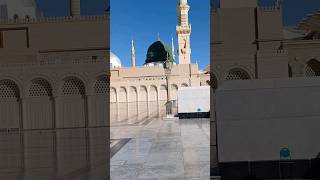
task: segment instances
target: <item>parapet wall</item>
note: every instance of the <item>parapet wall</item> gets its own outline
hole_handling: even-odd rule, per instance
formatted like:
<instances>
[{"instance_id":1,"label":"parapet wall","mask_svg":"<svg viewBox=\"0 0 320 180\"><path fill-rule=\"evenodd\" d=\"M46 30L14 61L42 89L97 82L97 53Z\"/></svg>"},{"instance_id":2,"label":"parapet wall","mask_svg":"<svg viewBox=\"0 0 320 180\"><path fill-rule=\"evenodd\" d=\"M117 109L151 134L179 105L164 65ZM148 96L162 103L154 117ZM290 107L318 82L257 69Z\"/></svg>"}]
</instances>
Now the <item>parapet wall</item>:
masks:
<instances>
[{"instance_id":1,"label":"parapet wall","mask_svg":"<svg viewBox=\"0 0 320 180\"><path fill-rule=\"evenodd\" d=\"M74 17L69 16L65 17L48 17L36 19L28 19L6 20L0 22L0 31L3 36L3 42L4 46L1 50L13 51L19 49L28 49L30 48L41 51L41 50L70 49L99 48L109 48L109 30L108 26L109 22L109 16L84 16Z\"/></svg>"}]
</instances>

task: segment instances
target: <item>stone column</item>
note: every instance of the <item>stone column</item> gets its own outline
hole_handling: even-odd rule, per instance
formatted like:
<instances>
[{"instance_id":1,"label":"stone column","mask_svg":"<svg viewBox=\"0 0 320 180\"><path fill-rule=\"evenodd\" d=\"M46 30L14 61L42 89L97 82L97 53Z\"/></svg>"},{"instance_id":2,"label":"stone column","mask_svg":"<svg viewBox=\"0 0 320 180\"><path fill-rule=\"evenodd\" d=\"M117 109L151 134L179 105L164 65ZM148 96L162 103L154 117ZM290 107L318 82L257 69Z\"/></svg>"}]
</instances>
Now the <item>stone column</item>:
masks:
<instances>
[{"instance_id":1,"label":"stone column","mask_svg":"<svg viewBox=\"0 0 320 180\"><path fill-rule=\"evenodd\" d=\"M171 79L169 73L166 78L167 78L167 100L170 101L171 101Z\"/></svg>"},{"instance_id":2,"label":"stone column","mask_svg":"<svg viewBox=\"0 0 320 180\"><path fill-rule=\"evenodd\" d=\"M23 97L19 100L20 102L20 127L18 127L22 130L26 129L27 119L27 104L26 99L27 98Z\"/></svg>"},{"instance_id":3,"label":"stone column","mask_svg":"<svg viewBox=\"0 0 320 180\"><path fill-rule=\"evenodd\" d=\"M93 121L92 110L92 96L93 95L89 94L87 95L86 96L86 108L85 106L86 111L84 112L86 112L85 117L86 115L86 124L85 126L87 127L98 126L97 121L95 125Z\"/></svg>"},{"instance_id":4,"label":"stone column","mask_svg":"<svg viewBox=\"0 0 320 180\"><path fill-rule=\"evenodd\" d=\"M59 113L59 107L60 97L56 96L53 96L54 101L53 102L53 107L54 105L53 109L54 113L53 111L54 115L53 120L53 126L52 124L53 129L59 128L58 127L59 118L61 118L60 114Z\"/></svg>"}]
</instances>

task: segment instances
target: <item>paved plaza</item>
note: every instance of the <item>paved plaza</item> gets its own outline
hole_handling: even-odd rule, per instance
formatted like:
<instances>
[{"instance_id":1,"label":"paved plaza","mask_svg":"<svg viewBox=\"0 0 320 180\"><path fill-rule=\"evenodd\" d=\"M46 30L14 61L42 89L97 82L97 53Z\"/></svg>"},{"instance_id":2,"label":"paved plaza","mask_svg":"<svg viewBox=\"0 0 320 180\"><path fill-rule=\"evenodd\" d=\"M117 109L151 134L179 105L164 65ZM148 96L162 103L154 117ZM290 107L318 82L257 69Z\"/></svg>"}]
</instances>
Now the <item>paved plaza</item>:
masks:
<instances>
[{"instance_id":1,"label":"paved plaza","mask_svg":"<svg viewBox=\"0 0 320 180\"><path fill-rule=\"evenodd\" d=\"M209 179L210 165L209 139L210 135L209 124L209 119L167 119L162 117L163 109L152 108L148 108L160 113L149 112L150 116L135 119L135 122L131 119L125 120L122 118L121 122L114 122L111 120L111 176L111 180L158 180L162 180ZM141 113L146 112L141 109Z\"/></svg>"}]
</instances>

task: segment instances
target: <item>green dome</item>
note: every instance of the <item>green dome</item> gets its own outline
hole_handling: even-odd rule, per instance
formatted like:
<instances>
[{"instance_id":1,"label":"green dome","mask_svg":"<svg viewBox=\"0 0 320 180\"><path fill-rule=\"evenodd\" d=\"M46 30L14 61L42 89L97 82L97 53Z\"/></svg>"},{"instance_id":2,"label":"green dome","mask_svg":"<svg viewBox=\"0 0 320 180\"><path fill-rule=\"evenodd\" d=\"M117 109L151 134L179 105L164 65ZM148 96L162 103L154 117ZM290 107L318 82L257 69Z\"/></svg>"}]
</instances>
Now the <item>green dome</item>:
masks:
<instances>
[{"instance_id":1,"label":"green dome","mask_svg":"<svg viewBox=\"0 0 320 180\"><path fill-rule=\"evenodd\" d=\"M162 42L160 41L155 41L150 47L149 45L148 51L146 57L146 59L145 64L149 63L158 62L163 62L167 60L167 55L168 55L171 62L174 62L173 57L171 48L170 48Z\"/></svg>"}]
</instances>

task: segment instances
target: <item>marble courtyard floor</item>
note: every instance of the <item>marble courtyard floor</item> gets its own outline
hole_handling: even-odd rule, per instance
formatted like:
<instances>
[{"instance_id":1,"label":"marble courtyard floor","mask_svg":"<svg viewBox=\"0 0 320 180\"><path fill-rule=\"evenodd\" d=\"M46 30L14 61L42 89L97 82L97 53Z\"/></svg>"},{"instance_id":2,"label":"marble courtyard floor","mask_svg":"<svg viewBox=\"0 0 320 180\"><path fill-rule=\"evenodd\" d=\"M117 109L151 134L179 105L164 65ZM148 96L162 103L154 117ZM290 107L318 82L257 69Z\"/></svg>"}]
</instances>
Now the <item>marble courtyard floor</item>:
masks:
<instances>
[{"instance_id":1,"label":"marble courtyard floor","mask_svg":"<svg viewBox=\"0 0 320 180\"><path fill-rule=\"evenodd\" d=\"M139 123L127 123L123 121L119 124L111 122L111 162L110 166L111 180L187 180L200 180L204 179L209 180L210 164L209 139L210 135L209 126L209 119L167 119L160 117L150 117Z\"/></svg>"},{"instance_id":2,"label":"marble courtyard floor","mask_svg":"<svg viewBox=\"0 0 320 180\"><path fill-rule=\"evenodd\" d=\"M106 137L108 137L108 128L104 127L100 128L78 128L70 129L48 130L39 130L19 132L0 132L0 180L54 180L102 180L106 178L106 169L108 166L107 159L108 146Z\"/></svg>"}]
</instances>

